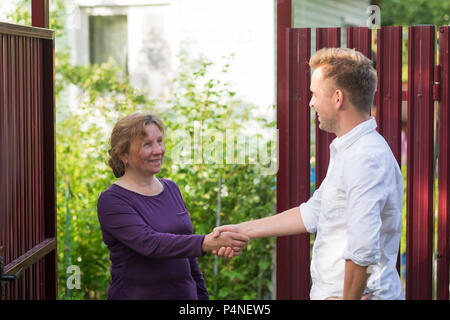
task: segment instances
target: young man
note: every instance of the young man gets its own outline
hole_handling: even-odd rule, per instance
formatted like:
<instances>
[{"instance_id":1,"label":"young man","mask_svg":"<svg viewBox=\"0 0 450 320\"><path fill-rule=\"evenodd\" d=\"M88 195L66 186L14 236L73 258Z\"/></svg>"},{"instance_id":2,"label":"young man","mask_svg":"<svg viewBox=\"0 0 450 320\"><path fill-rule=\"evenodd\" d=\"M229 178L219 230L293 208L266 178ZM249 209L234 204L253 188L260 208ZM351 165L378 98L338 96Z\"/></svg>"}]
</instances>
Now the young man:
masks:
<instances>
[{"instance_id":1,"label":"young man","mask_svg":"<svg viewBox=\"0 0 450 320\"><path fill-rule=\"evenodd\" d=\"M396 267L401 231L402 218L403 180L399 166L384 138L376 130L377 125L374 118L370 116L377 80L371 61L355 50L339 48L325 48L316 52L310 59L310 65L314 70L311 81L312 98L309 105L318 113L319 128L337 135L330 146L330 161L326 177L310 199L299 206L272 216L235 225L216 227L215 236L226 230L242 232L252 238L294 235L308 232L316 234L311 263L312 288L310 294L311 299L403 299L401 284ZM233 257L231 248L221 248L218 252L219 256Z\"/></svg>"}]
</instances>

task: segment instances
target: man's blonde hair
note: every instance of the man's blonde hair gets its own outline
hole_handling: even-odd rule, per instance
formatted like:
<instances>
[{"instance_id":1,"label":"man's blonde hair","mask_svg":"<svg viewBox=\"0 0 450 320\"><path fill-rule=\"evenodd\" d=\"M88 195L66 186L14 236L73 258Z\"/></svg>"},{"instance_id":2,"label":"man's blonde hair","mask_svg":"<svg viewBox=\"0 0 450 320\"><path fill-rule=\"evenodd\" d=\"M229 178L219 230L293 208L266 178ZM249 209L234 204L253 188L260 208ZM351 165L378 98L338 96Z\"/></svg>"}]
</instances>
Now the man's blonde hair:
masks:
<instances>
[{"instance_id":1,"label":"man's blonde hair","mask_svg":"<svg viewBox=\"0 0 450 320\"><path fill-rule=\"evenodd\" d=\"M373 66L372 61L359 52L353 49L341 48L323 48L314 53L311 57L309 63L311 67L315 69L323 66L323 75L325 79L331 78L334 82L336 89L342 90L347 96L350 102L359 110L364 113L370 112L374 97L377 84L377 78Z\"/></svg>"}]
</instances>

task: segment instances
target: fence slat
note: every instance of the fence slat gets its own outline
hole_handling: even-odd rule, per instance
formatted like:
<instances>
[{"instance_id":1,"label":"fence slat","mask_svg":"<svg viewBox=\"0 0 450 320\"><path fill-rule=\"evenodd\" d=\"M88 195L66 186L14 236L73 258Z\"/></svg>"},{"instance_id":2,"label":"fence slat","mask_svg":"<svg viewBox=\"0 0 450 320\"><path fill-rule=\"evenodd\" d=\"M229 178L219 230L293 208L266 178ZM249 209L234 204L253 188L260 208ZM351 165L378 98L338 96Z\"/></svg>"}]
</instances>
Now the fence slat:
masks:
<instances>
[{"instance_id":1,"label":"fence slat","mask_svg":"<svg viewBox=\"0 0 450 320\"><path fill-rule=\"evenodd\" d=\"M387 141L400 167L401 165L401 131L402 77L402 27L393 26L391 27L383 27L377 30L377 73L378 77L376 107L376 117L378 125L378 131Z\"/></svg>"},{"instance_id":2,"label":"fence slat","mask_svg":"<svg viewBox=\"0 0 450 320\"><path fill-rule=\"evenodd\" d=\"M438 215L437 270L437 299L444 300L449 300L449 280L450 258L450 222L449 215L450 191L449 166L450 168L449 140L450 132L449 128L450 122L450 104L449 100L450 92L449 78L450 68L450 56L449 52L450 46L450 27L440 27L439 32L439 64L441 67L441 78L440 80L441 90L440 94L441 98L439 106L439 128L438 137L439 141L438 150Z\"/></svg>"},{"instance_id":3,"label":"fence slat","mask_svg":"<svg viewBox=\"0 0 450 320\"><path fill-rule=\"evenodd\" d=\"M54 59L49 57L54 57L55 53L55 43L53 40L39 39L42 44L41 58L40 62L42 65L40 75L42 82L42 96L41 100L42 112L43 134L43 141L45 141L42 160L43 166L43 186L45 186L45 191L43 194L43 202L44 206L42 211L43 227L40 242L44 241L45 238L55 238L57 226L56 221L56 152L55 129L55 97L54 88L55 70ZM45 299L50 300L57 300L57 257L55 249L44 258L43 264L45 265Z\"/></svg>"},{"instance_id":4,"label":"fence slat","mask_svg":"<svg viewBox=\"0 0 450 320\"><path fill-rule=\"evenodd\" d=\"M316 114L316 183L316 189L318 188L325 177L328 167L330 155L329 152L329 146L334 138L336 137L335 134L329 133L319 129L319 122ZM341 35L340 28L316 28L316 50L326 47L340 47L341 43Z\"/></svg>"},{"instance_id":5,"label":"fence slat","mask_svg":"<svg viewBox=\"0 0 450 320\"><path fill-rule=\"evenodd\" d=\"M291 80L292 86L290 100L292 117L290 117L291 139L291 155L290 159L291 173L290 175L291 183L290 207L298 206L309 199L310 195L310 114L309 102L311 98L310 87L310 71L309 60L311 52L310 41L311 43L311 32L309 28L303 29L292 29L291 34ZM310 239L309 234L305 234L291 237L291 268L296 271L292 273L291 285L292 287L292 299L308 299L310 290Z\"/></svg>"},{"instance_id":6,"label":"fence slat","mask_svg":"<svg viewBox=\"0 0 450 320\"><path fill-rule=\"evenodd\" d=\"M377 30L377 63L376 67L378 80L377 84L376 109L377 131L384 137L391 149L401 169L401 141L402 119L402 26L389 26L387 27L382 27ZM397 271L401 274L400 249L397 260Z\"/></svg>"},{"instance_id":7,"label":"fence slat","mask_svg":"<svg viewBox=\"0 0 450 320\"><path fill-rule=\"evenodd\" d=\"M371 60L372 55L371 44L371 36L372 34L370 29L366 27L347 27L346 30L347 48L354 49L362 53Z\"/></svg>"},{"instance_id":8,"label":"fence slat","mask_svg":"<svg viewBox=\"0 0 450 320\"><path fill-rule=\"evenodd\" d=\"M406 299L432 299L432 265L433 243L433 151L433 92L435 40L435 26L415 26L409 27L408 44L408 115L407 128L408 132L407 181L407 241L406 256L407 260L406 273Z\"/></svg>"},{"instance_id":9,"label":"fence slat","mask_svg":"<svg viewBox=\"0 0 450 320\"><path fill-rule=\"evenodd\" d=\"M279 164L277 175L277 211L278 213L289 209L290 201L290 165L290 142L289 125L290 109L289 105L290 89L289 68L290 70L290 45L291 11L292 5L290 0L277 3L277 127L279 134L278 146L279 154L278 160ZM282 300L291 299L291 269L290 258L291 247L289 237L277 237L277 263L276 292L277 298Z\"/></svg>"}]
</instances>

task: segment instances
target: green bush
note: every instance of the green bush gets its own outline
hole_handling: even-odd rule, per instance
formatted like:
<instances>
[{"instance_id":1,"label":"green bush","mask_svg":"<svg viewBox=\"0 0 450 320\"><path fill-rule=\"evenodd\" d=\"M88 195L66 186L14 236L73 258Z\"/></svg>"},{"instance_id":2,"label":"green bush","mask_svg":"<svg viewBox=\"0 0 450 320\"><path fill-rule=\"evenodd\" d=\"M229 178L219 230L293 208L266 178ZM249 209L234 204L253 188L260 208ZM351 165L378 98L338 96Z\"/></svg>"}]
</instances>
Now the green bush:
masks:
<instances>
[{"instance_id":1,"label":"green bush","mask_svg":"<svg viewBox=\"0 0 450 320\"><path fill-rule=\"evenodd\" d=\"M152 110L161 116L167 128L165 142L167 150L163 169L159 176L173 180L179 185L193 222L195 233L205 234L211 232L216 225L218 205L220 205L221 224L236 223L273 214L275 204L275 175L262 174L259 166L252 163L247 155L246 164L207 164L206 158L194 164L176 162L170 151L183 142L173 135L179 129L194 135L194 123L200 124L205 136L208 131L221 132L228 130L238 135L242 134L246 124L253 118L251 114L252 107L239 101L228 85L209 77L209 72L213 65L204 59L189 61L182 59L169 100L156 102L147 101L144 95L136 93L125 79L122 83L117 77L118 71L111 63L98 66L73 67L67 62L59 69L63 80L82 88L81 103L75 112L65 109L65 119L57 122L57 182L59 287L61 294L66 290L66 266L73 264L78 265L82 272L81 281L84 298L105 299L109 275L108 249L103 244L96 213L96 202L99 194L116 180L107 164L108 139L112 126L119 118L138 110ZM272 251L275 243L274 239L259 239L251 241L244 254L230 261L218 259L211 255L200 258L199 263L205 277L207 286L213 299L252 299L271 298ZM272 127L275 123L268 123L262 119L256 120L260 127ZM203 141L202 149L206 150L209 141ZM221 183L220 202L218 202L219 190L219 179ZM216 262L218 273L214 272ZM155 105L165 109L156 109ZM223 72L227 71L226 64Z\"/></svg>"},{"instance_id":2,"label":"green bush","mask_svg":"<svg viewBox=\"0 0 450 320\"><path fill-rule=\"evenodd\" d=\"M55 87L57 120L56 127L58 265L58 299L105 299L109 278L109 252L103 242L97 218L96 205L99 194L116 180L107 164L108 140L113 124L124 116L135 111L151 111L160 115L167 127L165 164L160 176L174 181L179 185L194 225L194 232L200 234L210 233L216 225L219 206L221 224L235 223L272 214L275 206L275 175L264 174L251 158L252 154L246 156L246 164L208 164L207 159L191 164L182 162L170 152L181 143L175 135L178 129L188 133L193 137L195 124L199 124L205 134L230 130L233 134L241 135L246 128L275 128L275 124L252 116L253 107L239 100L228 84L209 76L213 64L202 57L191 61L181 58L180 67L174 79L170 98L162 101L150 101L144 92L137 92L112 61L99 65L75 66L70 63L69 48L62 45L60 40L65 37L65 0L51 0L50 26L55 32L57 45L55 55L56 77ZM209 254L198 260L212 299L252 299L271 298L272 255L275 239L252 240L242 256L235 258L231 261L219 259ZM10 22L31 25L30 0L18 0L16 10L7 17ZM66 284L70 274L65 273L69 265L77 265L81 272L81 288L68 290ZM76 108L71 108L63 98L71 85L77 87L80 93ZM209 145L218 141L204 141L200 147L206 150ZM226 73L229 65L224 63L221 70ZM277 146L271 143L272 152ZM219 202L219 180L221 184Z\"/></svg>"}]
</instances>

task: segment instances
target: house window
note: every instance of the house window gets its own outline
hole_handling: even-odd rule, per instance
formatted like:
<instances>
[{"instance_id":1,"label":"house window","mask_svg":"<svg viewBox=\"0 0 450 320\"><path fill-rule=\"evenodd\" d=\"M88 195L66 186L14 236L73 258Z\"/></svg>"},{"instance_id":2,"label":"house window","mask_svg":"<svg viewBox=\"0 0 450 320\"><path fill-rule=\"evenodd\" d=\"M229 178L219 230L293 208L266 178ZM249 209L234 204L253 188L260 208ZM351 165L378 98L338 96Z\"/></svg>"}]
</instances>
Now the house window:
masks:
<instances>
[{"instance_id":1,"label":"house window","mask_svg":"<svg viewBox=\"0 0 450 320\"><path fill-rule=\"evenodd\" d=\"M111 57L115 60L119 67L121 67L124 75L128 75L128 40L127 15L115 15L113 16L89 16L89 59L91 64L99 64L107 62Z\"/></svg>"}]
</instances>

